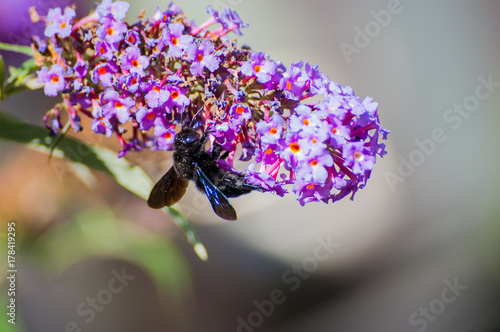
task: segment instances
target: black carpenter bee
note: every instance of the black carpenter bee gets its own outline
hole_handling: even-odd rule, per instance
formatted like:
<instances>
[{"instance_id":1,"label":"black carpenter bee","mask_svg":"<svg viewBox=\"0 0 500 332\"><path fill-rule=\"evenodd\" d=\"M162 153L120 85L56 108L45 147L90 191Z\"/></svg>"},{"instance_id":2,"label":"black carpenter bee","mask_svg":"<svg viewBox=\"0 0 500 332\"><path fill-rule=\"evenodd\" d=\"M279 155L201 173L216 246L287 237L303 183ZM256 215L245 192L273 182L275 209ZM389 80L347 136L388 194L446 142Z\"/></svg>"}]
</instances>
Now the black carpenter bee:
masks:
<instances>
[{"instance_id":1,"label":"black carpenter bee","mask_svg":"<svg viewBox=\"0 0 500 332\"><path fill-rule=\"evenodd\" d=\"M221 155L222 147L215 143L211 154L206 151L205 144L210 131L205 131L201 137L196 130L190 127L185 127L176 135L174 142L173 165L154 186L148 199L148 205L152 208L160 208L173 205L181 199L185 193L190 180L194 181L198 190L205 193L208 198L215 213L220 217L227 220L237 220L237 215L235 210L226 197L236 197L250 192L254 190L263 191L263 188L246 182L244 175L220 168L217 163L217 159L225 159L228 155L227 151Z\"/></svg>"}]
</instances>

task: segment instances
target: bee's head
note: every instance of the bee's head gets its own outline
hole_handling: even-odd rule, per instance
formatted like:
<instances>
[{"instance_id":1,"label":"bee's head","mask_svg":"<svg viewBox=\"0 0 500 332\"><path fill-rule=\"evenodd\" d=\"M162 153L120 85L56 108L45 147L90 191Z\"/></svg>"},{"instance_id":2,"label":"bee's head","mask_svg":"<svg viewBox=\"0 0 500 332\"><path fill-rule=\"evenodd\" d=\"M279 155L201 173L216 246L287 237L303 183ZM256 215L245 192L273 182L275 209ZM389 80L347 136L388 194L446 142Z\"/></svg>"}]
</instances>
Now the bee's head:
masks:
<instances>
[{"instance_id":1,"label":"bee's head","mask_svg":"<svg viewBox=\"0 0 500 332\"><path fill-rule=\"evenodd\" d=\"M200 137L196 130L192 128L188 127L184 127L175 137L174 142L174 146L177 147L188 147L200 141Z\"/></svg>"}]
</instances>

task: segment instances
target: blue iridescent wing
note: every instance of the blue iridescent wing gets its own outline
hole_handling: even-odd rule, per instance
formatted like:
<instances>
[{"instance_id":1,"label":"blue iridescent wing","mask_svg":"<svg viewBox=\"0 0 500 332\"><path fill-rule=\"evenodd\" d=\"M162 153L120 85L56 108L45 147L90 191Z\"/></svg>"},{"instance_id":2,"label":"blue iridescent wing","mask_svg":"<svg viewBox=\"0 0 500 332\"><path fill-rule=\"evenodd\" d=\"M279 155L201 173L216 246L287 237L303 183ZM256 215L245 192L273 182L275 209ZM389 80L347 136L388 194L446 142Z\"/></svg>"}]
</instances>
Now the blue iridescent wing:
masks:
<instances>
[{"instance_id":1,"label":"blue iridescent wing","mask_svg":"<svg viewBox=\"0 0 500 332\"><path fill-rule=\"evenodd\" d=\"M213 183L201 169L197 164L196 167L196 173L198 178L201 183L214 211L217 215L223 219L228 220L236 220L237 216L236 212L226 197Z\"/></svg>"}]
</instances>

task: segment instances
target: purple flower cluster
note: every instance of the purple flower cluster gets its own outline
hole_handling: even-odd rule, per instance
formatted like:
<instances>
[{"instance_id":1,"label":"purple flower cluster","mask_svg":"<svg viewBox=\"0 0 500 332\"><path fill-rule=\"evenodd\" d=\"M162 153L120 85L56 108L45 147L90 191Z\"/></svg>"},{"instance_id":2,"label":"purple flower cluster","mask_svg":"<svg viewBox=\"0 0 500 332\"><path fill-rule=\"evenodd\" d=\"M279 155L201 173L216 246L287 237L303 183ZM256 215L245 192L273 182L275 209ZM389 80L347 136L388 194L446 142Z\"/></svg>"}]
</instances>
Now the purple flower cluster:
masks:
<instances>
[{"instance_id":1,"label":"purple flower cluster","mask_svg":"<svg viewBox=\"0 0 500 332\"><path fill-rule=\"evenodd\" d=\"M175 136L182 126L189 125L211 133L212 140L229 152L227 159L218 161L222 167L234 169L234 160L251 161L245 173L248 181L281 196L285 194L289 185L301 204L317 201L336 201L364 187L378 156L385 155L385 147L378 139L386 139L388 131L382 128L377 114L378 104L368 97L363 100L356 96L350 87L343 87L319 71L318 67L301 61L291 64L288 68L261 52L252 52L248 47L240 48L226 36L231 32L239 36L245 25L234 11L226 9L220 13L209 7L206 11L212 16L202 25L188 22L179 7L171 3L166 11L158 9L150 19L143 18L132 26L122 21L129 7L128 2L105 0L89 15L78 20L73 9L52 9L47 17L46 43L34 38L33 47L38 64L42 67L38 74L39 81L45 84L45 92L49 97L61 93L71 124L75 130L81 130L79 113L91 117L93 132L117 137L123 147L118 156L145 148L172 150ZM50 111L44 119L52 130L61 128L59 112ZM322 101L307 104L308 99L315 96Z\"/></svg>"}]
</instances>

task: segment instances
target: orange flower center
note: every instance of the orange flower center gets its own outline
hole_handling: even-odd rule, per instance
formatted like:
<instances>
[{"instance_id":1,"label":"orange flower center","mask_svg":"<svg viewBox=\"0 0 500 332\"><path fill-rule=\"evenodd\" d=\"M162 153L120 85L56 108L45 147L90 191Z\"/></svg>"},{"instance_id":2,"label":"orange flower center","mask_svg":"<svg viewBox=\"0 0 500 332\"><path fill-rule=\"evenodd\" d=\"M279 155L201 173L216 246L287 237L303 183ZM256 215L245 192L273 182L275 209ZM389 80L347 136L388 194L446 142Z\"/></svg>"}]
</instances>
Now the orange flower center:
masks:
<instances>
[{"instance_id":1,"label":"orange flower center","mask_svg":"<svg viewBox=\"0 0 500 332\"><path fill-rule=\"evenodd\" d=\"M66 27L66 23L64 22L63 21L60 25L60 28L63 29Z\"/></svg>"},{"instance_id":2,"label":"orange flower center","mask_svg":"<svg viewBox=\"0 0 500 332\"><path fill-rule=\"evenodd\" d=\"M130 35L128 39L128 40L130 43L134 43L135 39L133 36L134 35Z\"/></svg>"},{"instance_id":3,"label":"orange flower center","mask_svg":"<svg viewBox=\"0 0 500 332\"><path fill-rule=\"evenodd\" d=\"M177 46L178 42L178 39L176 37L172 37L171 39L171 43L176 46Z\"/></svg>"},{"instance_id":4,"label":"orange flower center","mask_svg":"<svg viewBox=\"0 0 500 332\"><path fill-rule=\"evenodd\" d=\"M259 73L261 70L261 66L257 65L254 67L255 72Z\"/></svg>"},{"instance_id":5,"label":"orange flower center","mask_svg":"<svg viewBox=\"0 0 500 332\"><path fill-rule=\"evenodd\" d=\"M112 29L111 27L106 30L107 35L111 36L111 34L112 36L114 32L113 27Z\"/></svg>"},{"instance_id":6,"label":"orange flower center","mask_svg":"<svg viewBox=\"0 0 500 332\"><path fill-rule=\"evenodd\" d=\"M153 90L158 93L160 90L160 88L156 86L155 87L154 85Z\"/></svg>"},{"instance_id":7,"label":"orange flower center","mask_svg":"<svg viewBox=\"0 0 500 332\"><path fill-rule=\"evenodd\" d=\"M106 68L104 67L100 67L98 70L99 74L102 75L106 74Z\"/></svg>"},{"instance_id":8,"label":"orange flower center","mask_svg":"<svg viewBox=\"0 0 500 332\"><path fill-rule=\"evenodd\" d=\"M135 67L139 67L139 61L136 59L132 61L132 65Z\"/></svg>"},{"instance_id":9,"label":"orange flower center","mask_svg":"<svg viewBox=\"0 0 500 332\"><path fill-rule=\"evenodd\" d=\"M197 59L198 62L201 62L202 61L204 57L203 58L203 54L199 53L201 54L198 54Z\"/></svg>"},{"instance_id":10,"label":"orange flower center","mask_svg":"<svg viewBox=\"0 0 500 332\"><path fill-rule=\"evenodd\" d=\"M270 129L269 132L271 135L276 135L277 133L277 128L274 128L274 127Z\"/></svg>"},{"instance_id":11,"label":"orange flower center","mask_svg":"<svg viewBox=\"0 0 500 332\"><path fill-rule=\"evenodd\" d=\"M292 153L296 154L294 153L299 153L301 151L301 147L300 146L297 142L294 142L289 145L289 146L292 152Z\"/></svg>"},{"instance_id":12,"label":"orange flower center","mask_svg":"<svg viewBox=\"0 0 500 332\"><path fill-rule=\"evenodd\" d=\"M122 108L124 105L120 102L115 102L115 108Z\"/></svg>"},{"instance_id":13,"label":"orange flower center","mask_svg":"<svg viewBox=\"0 0 500 332\"><path fill-rule=\"evenodd\" d=\"M242 114L245 110L245 108L241 106L237 106L236 108L236 112L239 114Z\"/></svg>"},{"instance_id":14,"label":"orange flower center","mask_svg":"<svg viewBox=\"0 0 500 332\"><path fill-rule=\"evenodd\" d=\"M310 165L314 167L315 166L317 166L318 162L317 160L312 160L310 163Z\"/></svg>"},{"instance_id":15,"label":"orange flower center","mask_svg":"<svg viewBox=\"0 0 500 332\"><path fill-rule=\"evenodd\" d=\"M171 94L172 99L177 99L179 97L179 93L177 91L173 91Z\"/></svg>"},{"instance_id":16,"label":"orange flower center","mask_svg":"<svg viewBox=\"0 0 500 332\"><path fill-rule=\"evenodd\" d=\"M315 138L313 138L312 140L311 138L311 143L314 144L315 144L319 141Z\"/></svg>"},{"instance_id":17,"label":"orange flower center","mask_svg":"<svg viewBox=\"0 0 500 332\"><path fill-rule=\"evenodd\" d=\"M146 117L148 120L152 120L155 116L156 115L152 112L150 113L148 113Z\"/></svg>"},{"instance_id":18,"label":"orange flower center","mask_svg":"<svg viewBox=\"0 0 500 332\"><path fill-rule=\"evenodd\" d=\"M338 134L338 129L337 128L333 128L332 131L333 134L336 135Z\"/></svg>"},{"instance_id":19,"label":"orange flower center","mask_svg":"<svg viewBox=\"0 0 500 332\"><path fill-rule=\"evenodd\" d=\"M265 152L267 155L271 154L273 152L272 148L268 148Z\"/></svg>"},{"instance_id":20,"label":"orange flower center","mask_svg":"<svg viewBox=\"0 0 500 332\"><path fill-rule=\"evenodd\" d=\"M314 184L309 184L305 187L308 189L314 189Z\"/></svg>"},{"instance_id":21,"label":"orange flower center","mask_svg":"<svg viewBox=\"0 0 500 332\"><path fill-rule=\"evenodd\" d=\"M354 158L357 160L362 160L363 158L363 154L360 152L355 152L354 154Z\"/></svg>"},{"instance_id":22,"label":"orange flower center","mask_svg":"<svg viewBox=\"0 0 500 332\"><path fill-rule=\"evenodd\" d=\"M303 122L304 125L309 125L310 121L308 119L304 119Z\"/></svg>"},{"instance_id":23,"label":"orange flower center","mask_svg":"<svg viewBox=\"0 0 500 332\"><path fill-rule=\"evenodd\" d=\"M51 80L53 83L58 83L59 81L59 77L57 76L53 76L52 75Z\"/></svg>"},{"instance_id":24,"label":"orange flower center","mask_svg":"<svg viewBox=\"0 0 500 332\"><path fill-rule=\"evenodd\" d=\"M287 82L286 87L287 90L291 90L292 86L292 83L291 82Z\"/></svg>"},{"instance_id":25,"label":"orange flower center","mask_svg":"<svg viewBox=\"0 0 500 332\"><path fill-rule=\"evenodd\" d=\"M164 138L169 139L171 139L172 136L170 132L168 132L164 134Z\"/></svg>"}]
</instances>

